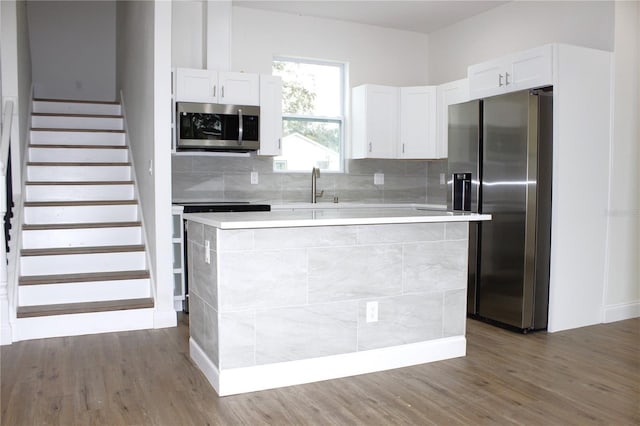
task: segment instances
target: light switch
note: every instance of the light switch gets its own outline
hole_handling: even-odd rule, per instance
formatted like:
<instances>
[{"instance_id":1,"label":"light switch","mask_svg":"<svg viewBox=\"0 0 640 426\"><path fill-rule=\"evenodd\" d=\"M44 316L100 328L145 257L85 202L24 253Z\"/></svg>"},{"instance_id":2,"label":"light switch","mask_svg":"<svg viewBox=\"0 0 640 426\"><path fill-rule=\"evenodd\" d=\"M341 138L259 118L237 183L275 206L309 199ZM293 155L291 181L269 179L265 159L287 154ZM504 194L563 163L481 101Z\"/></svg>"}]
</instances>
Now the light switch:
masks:
<instances>
[{"instance_id":1,"label":"light switch","mask_svg":"<svg viewBox=\"0 0 640 426\"><path fill-rule=\"evenodd\" d=\"M210 264L211 263L210 252L210 240L205 240L205 259L204 259L206 264Z\"/></svg>"},{"instance_id":2,"label":"light switch","mask_svg":"<svg viewBox=\"0 0 640 426\"><path fill-rule=\"evenodd\" d=\"M374 176L374 185L384 185L384 173L375 173Z\"/></svg>"},{"instance_id":3,"label":"light switch","mask_svg":"<svg viewBox=\"0 0 640 426\"><path fill-rule=\"evenodd\" d=\"M252 171L250 175L250 181L252 185L258 184L259 182L259 176L258 172Z\"/></svg>"},{"instance_id":4,"label":"light switch","mask_svg":"<svg viewBox=\"0 0 640 426\"><path fill-rule=\"evenodd\" d=\"M440 173L440 184L443 185L446 183L446 182L445 174L444 173Z\"/></svg>"}]
</instances>

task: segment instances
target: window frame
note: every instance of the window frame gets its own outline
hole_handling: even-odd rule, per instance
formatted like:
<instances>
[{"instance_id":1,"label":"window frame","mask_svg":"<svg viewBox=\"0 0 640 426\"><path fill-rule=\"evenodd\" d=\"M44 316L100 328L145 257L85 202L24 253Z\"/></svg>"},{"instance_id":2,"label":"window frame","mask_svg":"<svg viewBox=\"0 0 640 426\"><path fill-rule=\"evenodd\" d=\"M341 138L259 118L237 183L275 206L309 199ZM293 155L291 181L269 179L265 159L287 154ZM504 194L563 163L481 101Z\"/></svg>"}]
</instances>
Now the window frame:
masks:
<instances>
[{"instance_id":1,"label":"window frame","mask_svg":"<svg viewBox=\"0 0 640 426\"><path fill-rule=\"evenodd\" d=\"M347 64L343 62L337 61L286 56L274 56L272 59L272 68L275 61L320 65L325 66L333 66L339 68L340 72L340 103L339 101L341 115L337 116L320 116L312 115L284 113L284 107L282 116L284 125L285 120L294 120L310 122L338 122L340 126L339 170L328 170L322 169L322 173L345 173L346 153L346 142L345 138L346 134L346 120L345 115L347 98L345 89ZM288 173L307 173L307 170L277 170L275 167L276 161L274 158L273 172Z\"/></svg>"}]
</instances>

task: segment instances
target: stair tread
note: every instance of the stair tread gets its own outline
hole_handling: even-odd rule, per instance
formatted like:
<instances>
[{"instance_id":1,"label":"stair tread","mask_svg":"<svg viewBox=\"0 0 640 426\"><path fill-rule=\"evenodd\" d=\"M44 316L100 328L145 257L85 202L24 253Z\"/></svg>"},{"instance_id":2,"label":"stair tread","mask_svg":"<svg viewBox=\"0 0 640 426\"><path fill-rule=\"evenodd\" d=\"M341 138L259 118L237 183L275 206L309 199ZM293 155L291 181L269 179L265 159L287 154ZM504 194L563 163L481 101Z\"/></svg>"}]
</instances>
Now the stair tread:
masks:
<instances>
[{"instance_id":1,"label":"stair tread","mask_svg":"<svg viewBox=\"0 0 640 426\"><path fill-rule=\"evenodd\" d=\"M129 166L132 164L129 162L27 162L27 166L92 166L90 167L97 166Z\"/></svg>"},{"instance_id":2,"label":"stair tread","mask_svg":"<svg viewBox=\"0 0 640 426\"><path fill-rule=\"evenodd\" d=\"M121 105L118 101L110 101L88 100L65 99L45 98L34 98L33 101L42 102L70 103L93 104Z\"/></svg>"},{"instance_id":3,"label":"stair tread","mask_svg":"<svg viewBox=\"0 0 640 426\"><path fill-rule=\"evenodd\" d=\"M85 246L73 247L51 248L27 249L21 249L21 256L51 256L62 255L85 254L111 253L130 252L137 252L146 250L144 244L132 244L130 245L120 245L98 246Z\"/></svg>"},{"instance_id":4,"label":"stair tread","mask_svg":"<svg viewBox=\"0 0 640 426\"><path fill-rule=\"evenodd\" d=\"M125 133L125 131L120 129L80 129L58 128L35 128L33 127L29 130L36 131L61 132L91 132L120 133Z\"/></svg>"},{"instance_id":5,"label":"stair tread","mask_svg":"<svg viewBox=\"0 0 640 426\"><path fill-rule=\"evenodd\" d=\"M73 314L137 309L154 308L154 302L152 298L141 298L137 299L129 299L105 301L93 302L71 303L49 305L21 306L17 308L17 317L22 318L44 316Z\"/></svg>"},{"instance_id":6,"label":"stair tread","mask_svg":"<svg viewBox=\"0 0 640 426\"><path fill-rule=\"evenodd\" d=\"M112 205L133 205L137 204L137 200L132 199L130 200L88 200L66 201L28 201L24 202L24 207L49 207L82 206L89 206Z\"/></svg>"},{"instance_id":7,"label":"stair tread","mask_svg":"<svg viewBox=\"0 0 640 426\"><path fill-rule=\"evenodd\" d=\"M133 227L139 227L142 225L140 221L130 221L128 222L104 222L82 223L45 224L23 224L22 230L55 230L74 229L97 228Z\"/></svg>"},{"instance_id":8,"label":"stair tread","mask_svg":"<svg viewBox=\"0 0 640 426\"><path fill-rule=\"evenodd\" d=\"M150 274L148 270L130 270L128 271L94 272L90 273L55 274L51 275L39 275L23 276L19 277L19 285L36 285L49 284L72 283L106 281L111 281L149 278Z\"/></svg>"},{"instance_id":9,"label":"stair tread","mask_svg":"<svg viewBox=\"0 0 640 426\"><path fill-rule=\"evenodd\" d=\"M126 145L90 145L68 144L31 144L27 147L32 148L59 149L127 149Z\"/></svg>"},{"instance_id":10,"label":"stair tread","mask_svg":"<svg viewBox=\"0 0 640 426\"><path fill-rule=\"evenodd\" d=\"M42 117L66 117L89 118L123 118L123 115L103 114L93 114L71 113L38 113L34 112L31 116Z\"/></svg>"},{"instance_id":11,"label":"stair tread","mask_svg":"<svg viewBox=\"0 0 640 426\"><path fill-rule=\"evenodd\" d=\"M25 182L25 185L86 185L131 185L135 182L132 180L125 180L119 181L114 181L33 181Z\"/></svg>"}]
</instances>

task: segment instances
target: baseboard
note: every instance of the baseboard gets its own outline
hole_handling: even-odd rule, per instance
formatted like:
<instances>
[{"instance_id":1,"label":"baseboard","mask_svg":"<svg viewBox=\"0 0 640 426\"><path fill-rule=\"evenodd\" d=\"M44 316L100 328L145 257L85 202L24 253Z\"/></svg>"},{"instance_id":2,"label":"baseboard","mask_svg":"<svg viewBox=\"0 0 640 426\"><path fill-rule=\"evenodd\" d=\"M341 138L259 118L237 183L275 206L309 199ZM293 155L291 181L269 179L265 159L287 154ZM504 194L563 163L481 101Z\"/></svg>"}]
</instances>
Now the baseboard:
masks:
<instances>
[{"instance_id":1,"label":"baseboard","mask_svg":"<svg viewBox=\"0 0 640 426\"><path fill-rule=\"evenodd\" d=\"M172 310L154 311L154 328L158 329L159 328L166 328L173 327L177 326L177 315L176 311Z\"/></svg>"},{"instance_id":2,"label":"baseboard","mask_svg":"<svg viewBox=\"0 0 640 426\"><path fill-rule=\"evenodd\" d=\"M333 379L399 368L463 356L466 352L466 339L463 335L430 341L372 350L301 360L225 370L220 371L194 341L190 339L191 357L205 375L220 397L225 396Z\"/></svg>"},{"instance_id":3,"label":"baseboard","mask_svg":"<svg viewBox=\"0 0 640 426\"><path fill-rule=\"evenodd\" d=\"M604 323L609 323L629 319L640 317L640 301L634 301L636 302L618 304L614 305L609 305L604 307Z\"/></svg>"},{"instance_id":4,"label":"baseboard","mask_svg":"<svg viewBox=\"0 0 640 426\"><path fill-rule=\"evenodd\" d=\"M190 351L190 357L203 373L213 387L217 394L221 396L219 382L220 372L216 366L205 353L200 346L196 343L194 339L190 337L189 341Z\"/></svg>"}]
</instances>

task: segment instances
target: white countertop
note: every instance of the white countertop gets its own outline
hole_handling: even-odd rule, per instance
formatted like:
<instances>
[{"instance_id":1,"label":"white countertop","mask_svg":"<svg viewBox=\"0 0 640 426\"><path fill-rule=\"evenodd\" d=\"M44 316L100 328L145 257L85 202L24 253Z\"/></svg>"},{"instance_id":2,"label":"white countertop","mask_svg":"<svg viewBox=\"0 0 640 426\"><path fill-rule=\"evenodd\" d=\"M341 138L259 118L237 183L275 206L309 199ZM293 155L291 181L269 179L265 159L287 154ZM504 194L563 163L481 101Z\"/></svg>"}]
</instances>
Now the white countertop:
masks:
<instances>
[{"instance_id":1,"label":"white countertop","mask_svg":"<svg viewBox=\"0 0 640 426\"><path fill-rule=\"evenodd\" d=\"M223 229L245 229L268 228L353 225L416 223L445 222L462 222L491 220L491 215L483 214L455 212L449 212L438 210L426 210L408 207L327 208L290 208L265 212L204 213L191 213L183 215L185 219Z\"/></svg>"}]
</instances>

